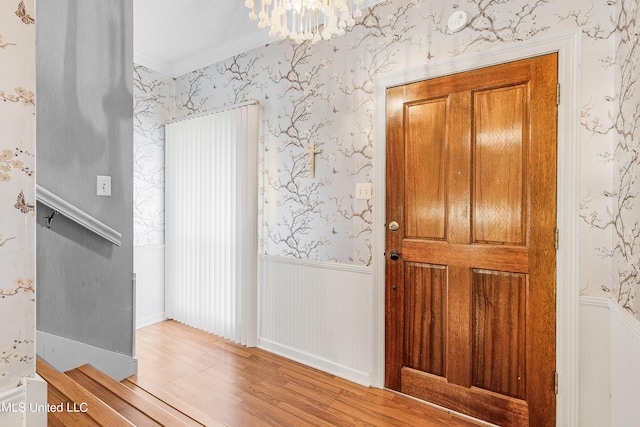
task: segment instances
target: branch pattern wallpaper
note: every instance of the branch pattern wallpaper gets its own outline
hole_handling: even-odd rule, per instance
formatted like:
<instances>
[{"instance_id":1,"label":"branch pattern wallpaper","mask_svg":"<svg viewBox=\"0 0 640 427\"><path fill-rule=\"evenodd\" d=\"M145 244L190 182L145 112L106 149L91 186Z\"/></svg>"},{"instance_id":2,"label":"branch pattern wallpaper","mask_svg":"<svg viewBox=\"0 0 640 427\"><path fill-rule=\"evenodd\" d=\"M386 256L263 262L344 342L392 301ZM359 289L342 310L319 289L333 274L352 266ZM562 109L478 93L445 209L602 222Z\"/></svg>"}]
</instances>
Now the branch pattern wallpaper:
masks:
<instances>
[{"instance_id":1,"label":"branch pattern wallpaper","mask_svg":"<svg viewBox=\"0 0 640 427\"><path fill-rule=\"evenodd\" d=\"M164 123L172 118L173 110L173 96L174 90L173 79L155 73L142 66L135 66L134 71L134 169L134 246L140 246L162 244L164 239Z\"/></svg>"},{"instance_id":2,"label":"branch pattern wallpaper","mask_svg":"<svg viewBox=\"0 0 640 427\"><path fill-rule=\"evenodd\" d=\"M18 386L23 377L35 375L35 349L34 345L35 323L35 267L34 263L35 245L35 78L35 47L34 0L3 2L0 6L0 60L3 65L0 69L0 126L2 130L0 141L0 324L4 326L0 330L0 392Z\"/></svg>"},{"instance_id":3,"label":"branch pattern wallpaper","mask_svg":"<svg viewBox=\"0 0 640 427\"><path fill-rule=\"evenodd\" d=\"M345 36L313 45L279 41L181 76L174 80L140 66L136 75L136 99L154 93L148 100L156 114L136 116L141 131L156 135L154 143L136 151L136 158L159 160L142 169L136 179L161 187L163 181L161 157L163 139L156 130L162 116L181 117L256 98L261 104L261 252L268 255L368 266L372 264L372 214L378 214L375 200L355 200L356 183L372 182L374 130L374 79L381 74L420 66L545 35L579 29L582 35L582 69L580 149L580 194L581 198L580 263L581 288L584 295L607 295L640 319L633 301L639 290L640 206L637 198L640 155L638 65L640 58L638 36L638 3L634 0L459 0L389 0L368 9ZM139 244L162 244L162 205L160 191L151 198L140 183L137 199L136 240ZM469 13L469 26L454 34L446 28L448 17L457 9ZM316 156L316 177L310 177L309 152L312 143L319 152ZM141 92L138 86L150 88Z\"/></svg>"}]
</instances>

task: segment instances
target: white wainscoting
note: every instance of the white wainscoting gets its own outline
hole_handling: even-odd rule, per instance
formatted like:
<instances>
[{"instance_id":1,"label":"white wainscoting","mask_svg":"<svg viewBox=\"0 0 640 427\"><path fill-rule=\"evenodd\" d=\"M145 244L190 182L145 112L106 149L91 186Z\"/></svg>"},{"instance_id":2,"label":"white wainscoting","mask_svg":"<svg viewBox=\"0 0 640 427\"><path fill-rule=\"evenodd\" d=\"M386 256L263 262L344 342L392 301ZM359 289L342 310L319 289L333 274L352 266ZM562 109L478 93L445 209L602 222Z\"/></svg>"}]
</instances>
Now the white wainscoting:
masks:
<instances>
[{"instance_id":1,"label":"white wainscoting","mask_svg":"<svg viewBox=\"0 0 640 427\"><path fill-rule=\"evenodd\" d=\"M164 245L149 245L147 246L138 246L134 247L134 271L136 275L136 328L140 328L155 323L165 320L165 276Z\"/></svg>"},{"instance_id":2,"label":"white wainscoting","mask_svg":"<svg viewBox=\"0 0 640 427\"><path fill-rule=\"evenodd\" d=\"M606 426L606 427L638 425L640 418L640 367L640 322L608 298L580 297L580 426L585 427Z\"/></svg>"},{"instance_id":3,"label":"white wainscoting","mask_svg":"<svg viewBox=\"0 0 640 427\"><path fill-rule=\"evenodd\" d=\"M607 298L580 297L580 351L580 422L583 427L609 426L610 418L610 383L611 357L610 335L611 328L610 321L610 312Z\"/></svg>"},{"instance_id":4,"label":"white wainscoting","mask_svg":"<svg viewBox=\"0 0 640 427\"><path fill-rule=\"evenodd\" d=\"M47 384L37 373L34 378L28 377L24 377L21 382L20 386L14 388L6 391L0 394L0 426L7 427L47 427Z\"/></svg>"},{"instance_id":5,"label":"white wainscoting","mask_svg":"<svg viewBox=\"0 0 640 427\"><path fill-rule=\"evenodd\" d=\"M623 426L640 425L640 322L629 313L625 311L617 304L610 303L611 311L611 426Z\"/></svg>"},{"instance_id":6,"label":"white wainscoting","mask_svg":"<svg viewBox=\"0 0 640 427\"><path fill-rule=\"evenodd\" d=\"M366 386L371 385L373 362L373 339L374 333L373 310L373 280L370 268L331 263L303 261L280 257L262 256L260 261L259 310L259 347L307 365Z\"/></svg>"}]
</instances>

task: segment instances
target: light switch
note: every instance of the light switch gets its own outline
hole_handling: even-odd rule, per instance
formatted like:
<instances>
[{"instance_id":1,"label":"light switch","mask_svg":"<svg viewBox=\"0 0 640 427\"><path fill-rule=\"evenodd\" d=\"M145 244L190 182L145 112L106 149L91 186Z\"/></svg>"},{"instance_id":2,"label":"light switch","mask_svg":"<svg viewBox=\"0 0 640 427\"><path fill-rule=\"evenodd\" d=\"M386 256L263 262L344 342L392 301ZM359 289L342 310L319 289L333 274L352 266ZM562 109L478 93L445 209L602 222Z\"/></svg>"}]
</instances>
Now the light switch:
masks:
<instances>
[{"instance_id":1,"label":"light switch","mask_svg":"<svg viewBox=\"0 0 640 427\"><path fill-rule=\"evenodd\" d=\"M100 196L111 196L111 177L109 176L97 176L97 195Z\"/></svg>"}]
</instances>

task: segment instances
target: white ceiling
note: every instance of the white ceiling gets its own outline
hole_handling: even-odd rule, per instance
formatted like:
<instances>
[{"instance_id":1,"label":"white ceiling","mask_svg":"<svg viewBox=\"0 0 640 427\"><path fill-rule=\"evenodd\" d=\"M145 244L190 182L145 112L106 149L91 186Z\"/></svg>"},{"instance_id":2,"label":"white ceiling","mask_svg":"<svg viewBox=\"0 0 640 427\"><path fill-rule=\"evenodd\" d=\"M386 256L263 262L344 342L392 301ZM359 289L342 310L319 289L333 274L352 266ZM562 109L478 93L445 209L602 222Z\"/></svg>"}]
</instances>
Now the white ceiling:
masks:
<instances>
[{"instance_id":1,"label":"white ceiling","mask_svg":"<svg viewBox=\"0 0 640 427\"><path fill-rule=\"evenodd\" d=\"M259 29L256 22L249 19L249 10L244 4L244 0L134 0L134 62L171 76L176 77L273 41L268 35L268 29ZM360 7L368 7L383 0L363 0ZM258 5L260 0L255 0Z\"/></svg>"}]
</instances>

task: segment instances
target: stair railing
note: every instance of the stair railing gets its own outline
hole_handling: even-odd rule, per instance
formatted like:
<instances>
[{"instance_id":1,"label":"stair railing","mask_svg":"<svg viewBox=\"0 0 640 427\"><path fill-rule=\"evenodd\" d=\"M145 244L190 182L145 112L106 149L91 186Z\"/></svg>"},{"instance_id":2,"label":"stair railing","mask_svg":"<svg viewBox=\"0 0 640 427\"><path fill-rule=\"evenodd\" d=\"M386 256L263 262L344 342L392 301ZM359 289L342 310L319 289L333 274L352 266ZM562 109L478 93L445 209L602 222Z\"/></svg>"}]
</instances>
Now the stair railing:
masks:
<instances>
[{"instance_id":1,"label":"stair railing","mask_svg":"<svg viewBox=\"0 0 640 427\"><path fill-rule=\"evenodd\" d=\"M39 185L36 185L36 200L39 202L52 209L52 213L46 217L48 227L51 227L53 219L56 214L61 214L116 245L121 247L122 241L122 237L121 233L108 226L82 210L48 190Z\"/></svg>"}]
</instances>

